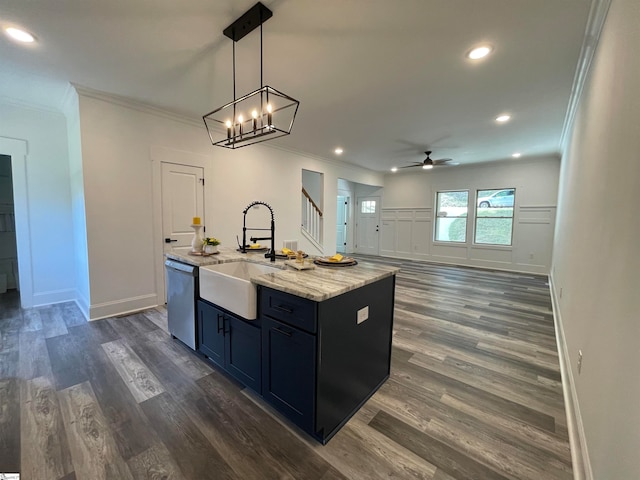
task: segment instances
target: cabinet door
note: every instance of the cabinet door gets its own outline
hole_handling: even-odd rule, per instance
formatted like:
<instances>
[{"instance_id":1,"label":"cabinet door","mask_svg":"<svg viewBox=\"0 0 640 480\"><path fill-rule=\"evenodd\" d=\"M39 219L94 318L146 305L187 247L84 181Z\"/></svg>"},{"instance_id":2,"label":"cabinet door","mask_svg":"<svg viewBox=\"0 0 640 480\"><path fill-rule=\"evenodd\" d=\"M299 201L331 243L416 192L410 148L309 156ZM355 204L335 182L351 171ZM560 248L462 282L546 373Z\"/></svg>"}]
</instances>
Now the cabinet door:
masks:
<instances>
[{"instance_id":1,"label":"cabinet door","mask_svg":"<svg viewBox=\"0 0 640 480\"><path fill-rule=\"evenodd\" d=\"M260 328L226 314L227 327L225 351L225 362L227 371L238 380L260 394L261 392L261 332Z\"/></svg>"},{"instance_id":2,"label":"cabinet door","mask_svg":"<svg viewBox=\"0 0 640 480\"><path fill-rule=\"evenodd\" d=\"M199 351L205 355L220 367L224 368L225 356L225 336L224 332L225 326L224 317L224 313L213 306L202 301L198 301L198 323L200 343L199 344Z\"/></svg>"},{"instance_id":3,"label":"cabinet door","mask_svg":"<svg viewBox=\"0 0 640 480\"><path fill-rule=\"evenodd\" d=\"M262 325L263 359L262 363L263 383L263 398L295 423L307 431L313 433L313 429L315 398L315 389L316 337L307 333L267 317L262 317Z\"/></svg>"}]
</instances>

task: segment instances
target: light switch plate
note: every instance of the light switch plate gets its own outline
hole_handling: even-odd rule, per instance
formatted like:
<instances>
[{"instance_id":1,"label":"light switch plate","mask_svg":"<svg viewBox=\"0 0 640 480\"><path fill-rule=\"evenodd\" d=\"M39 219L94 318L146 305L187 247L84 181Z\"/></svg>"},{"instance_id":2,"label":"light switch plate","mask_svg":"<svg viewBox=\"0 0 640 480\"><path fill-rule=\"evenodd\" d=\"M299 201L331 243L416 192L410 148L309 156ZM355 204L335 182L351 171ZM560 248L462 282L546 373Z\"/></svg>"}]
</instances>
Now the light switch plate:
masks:
<instances>
[{"instance_id":1,"label":"light switch plate","mask_svg":"<svg viewBox=\"0 0 640 480\"><path fill-rule=\"evenodd\" d=\"M357 311L357 324L360 324L365 321L369 318L369 307L367 306Z\"/></svg>"}]
</instances>

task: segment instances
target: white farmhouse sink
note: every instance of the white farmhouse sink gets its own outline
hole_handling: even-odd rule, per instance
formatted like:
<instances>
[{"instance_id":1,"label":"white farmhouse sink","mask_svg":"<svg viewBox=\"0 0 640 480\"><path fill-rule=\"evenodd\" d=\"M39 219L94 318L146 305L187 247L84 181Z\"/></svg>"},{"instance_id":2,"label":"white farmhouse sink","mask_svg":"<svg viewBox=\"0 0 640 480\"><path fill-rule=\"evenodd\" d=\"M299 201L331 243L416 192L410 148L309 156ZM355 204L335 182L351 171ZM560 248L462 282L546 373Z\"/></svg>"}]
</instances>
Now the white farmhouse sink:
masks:
<instances>
[{"instance_id":1,"label":"white farmhouse sink","mask_svg":"<svg viewBox=\"0 0 640 480\"><path fill-rule=\"evenodd\" d=\"M200 297L233 313L248 320L254 320L257 316L257 287L250 282L251 277L281 271L280 268L267 265L240 261L200 267L199 279Z\"/></svg>"}]
</instances>

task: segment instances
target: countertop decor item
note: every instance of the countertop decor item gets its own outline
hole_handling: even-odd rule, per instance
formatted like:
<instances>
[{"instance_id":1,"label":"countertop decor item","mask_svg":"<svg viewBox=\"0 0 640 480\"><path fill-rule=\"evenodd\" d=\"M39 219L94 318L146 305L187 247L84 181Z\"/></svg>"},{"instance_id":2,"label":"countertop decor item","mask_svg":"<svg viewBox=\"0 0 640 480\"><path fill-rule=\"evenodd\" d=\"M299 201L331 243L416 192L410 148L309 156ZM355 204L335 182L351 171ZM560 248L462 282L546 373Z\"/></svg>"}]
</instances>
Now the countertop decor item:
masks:
<instances>
[{"instance_id":1,"label":"countertop decor item","mask_svg":"<svg viewBox=\"0 0 640 480\"><path fill-rule=\"evenodd\" d=\"M332 267L341 267L354 266L358 264L356 260L350 257L344 257L340 256L343 257L339 260L334 259L331 257L319 257L314 260L314 263L321 266Z\"/></svg>"},{"instance_id":2,"label":"countertop decor item","mask_svg":"<svg viewBox=\"0 0 640 480\"><path fill-rule=\"evenodd\" d=\"M203 242L203 251L208 254L213 254L218 252L218 247L221 243L219 240L214 237L206 237Z\"/></svg>"},{"instance_id":3,"label":"countertop decor item","mask_svg":"<svg viewBox=\"0 0 640 480\"><path fill-rule=\"evenodd\" d=\"M201 253L203 250L203 246L204 240L202 236L201 232L203 225L199 224L192 224L191 226L194 230L194 237L191 244L192 248L191 252L197 253ZM197 217L194 217L194 221Z\"/></svg>"},{"instance_id":4,"label":"countertop decor item","mask_svg":"<svg viewBox=\"0 0 640 480\"><path fill-rule=\"evenodd\" d=\"M263 56L262 25L274 14L266 6L258 2L224 30L223 34L233 41L233 101L226 104L204 115L203 119L212 144L221 147L235 149L273 139L290 134L300 102L289 96L265 84L263 80ZM235 43L258 27L260 27L260 88L239 98L236 95L236 64Z\"/></svg>"}]
</instances>

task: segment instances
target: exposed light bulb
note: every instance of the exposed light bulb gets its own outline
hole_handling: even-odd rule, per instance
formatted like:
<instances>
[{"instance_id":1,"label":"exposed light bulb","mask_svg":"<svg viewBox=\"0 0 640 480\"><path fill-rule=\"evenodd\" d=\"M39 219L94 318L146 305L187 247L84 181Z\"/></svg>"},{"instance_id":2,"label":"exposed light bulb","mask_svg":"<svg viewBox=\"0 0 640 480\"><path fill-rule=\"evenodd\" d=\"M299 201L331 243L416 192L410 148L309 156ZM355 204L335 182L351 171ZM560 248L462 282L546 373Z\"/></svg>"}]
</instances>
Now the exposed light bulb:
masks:
<instances>
[{"instance_id":1,"label":"exposed light bulb","mask_svg":"<svg viewBox=\"0 0 640 480\"><path fill-rule=\"evenodd\" d=\"M243 115L238 115L238 123L242 124L244 119L243 120Z\"/></svg>"},{"instance_id":2,"label":"exposed light bulb","mask_svg":"<svg viewBox=\"0 0 640 480\"><path fill-rule=\"evenodd\" d=\"M231 131L232 124L231 120L227 120L225 123L225 124L227 128L227 139L230 140L232 136L232 129Z\"/></svg>"},{"instance_id":3,"label":"exposed light bulb","mask_svg":"<svg viewBox=\"0 0 640 480\"><path fill-rule=\"evenodd\" d=\"M252 118L256 119L258 117L258 113L256 109L255 108L252 112Z\"/></svg>"},{"instance_id":4,"label":"exposed light bulb","mask_svg":"<svg viewBox=\"0 0 640 480\"><path fill-rule=\"evenodd\" d=\"M343 149L341 148L336 148L334 151L335 154L339 155L343 153Z\"/></svg>"},{"instance_id":5,"label":"exposed light bulb","mask_svg":"<svg viewBox=\"0 0 640 480\"><path fill-rule=\"evenodd\" d=\"M23 30L13 27L9 27L5 29L6 34L15 40L24 43L33 43L35 40L34 36L27 32Z\"/></svg>"},{"instance_id":6,"label":"exposed light bulb","mask_svg":"<svg viewBox=\"0 0 640 480\"><path fill-rule=\"evenodd\" d=\"M266 106L267 112L267 124L269 128L269 129L273 128L272 106L269 102Z\"/></svg>"}]
</instances>

